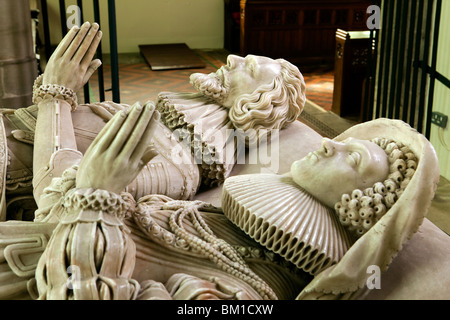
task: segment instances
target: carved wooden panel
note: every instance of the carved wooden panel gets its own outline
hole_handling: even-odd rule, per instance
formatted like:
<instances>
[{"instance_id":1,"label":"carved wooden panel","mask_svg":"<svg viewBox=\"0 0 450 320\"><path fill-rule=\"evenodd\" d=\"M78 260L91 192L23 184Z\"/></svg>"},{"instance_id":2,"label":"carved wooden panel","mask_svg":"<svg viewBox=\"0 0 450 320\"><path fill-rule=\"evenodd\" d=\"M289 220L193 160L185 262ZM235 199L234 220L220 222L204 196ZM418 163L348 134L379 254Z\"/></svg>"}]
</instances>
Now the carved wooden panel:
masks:
<instances>
[{"instance_id":1,"label":"carved wooden panel","mask_svg":"<svg viewBox=\"0 0 450 320\"><path fill-rule=\"evenodd\" d=\"M351 30L367 30L366 23L366 10L371 1L357 1L353 0L341 1L282 0L276 1L254 0L241 0L241 30L240 49L242 55L251 54L263 55L275 58L284 58L298 64L308 64L312 62L334 64L335 34L337 29Z\"/></svg>"},{"instance_id":2,"label":"carved wooden panel","mask_svg":"<svg viewBox=\"0 0 450 320\"><path fill-rule=\"evenodd\" d=\"M336 34L336 56L334 72L334 86L332 111L337 114L344 117L347 116L355 117L359 119L361 115L363 94L364 83L367 73L367 65L370 51L370 39L366 36L360 36L352 39L351 33L339 29Z\"/></svg>"}]
</instances>

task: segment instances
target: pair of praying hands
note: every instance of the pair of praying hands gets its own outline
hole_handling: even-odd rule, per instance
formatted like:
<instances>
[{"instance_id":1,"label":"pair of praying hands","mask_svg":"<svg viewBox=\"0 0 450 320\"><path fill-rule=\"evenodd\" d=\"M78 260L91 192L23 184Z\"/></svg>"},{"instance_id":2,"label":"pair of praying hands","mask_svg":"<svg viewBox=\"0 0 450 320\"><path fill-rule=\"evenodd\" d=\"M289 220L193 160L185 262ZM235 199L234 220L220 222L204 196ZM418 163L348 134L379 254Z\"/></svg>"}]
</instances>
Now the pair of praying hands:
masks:
<instances>
[{"instance_id":1,"label":"pair of praying hands","mask_svg":"<svg viewBox=\"0 0 450 320\"><path fill-rule=\"evenodd\" d=\"M76 188L83 188L104 189L118 194L124 190L136 177L142 169L157 153L151 141L157 122L160 117L153 104L149 103L143 106L139 103L136 103L127 114L125 111L119 111L106 125L100 132L86 151L81 162L77 173L76 182Z\"/></svg>"},{"instance_id":2,"label":"pair of praying hands","mask_svg":"<svg viewBox=\"0 0 450 320\"><path fill-rule=\"evenodd\" d=\"M119 194L127 185L133 181L139 172L157 153L151 143L153 133L160 116L152 103L148 103L143 106L138 102L128 111L119 111L106 125L92 143L84 155L79 167L76 180L76 188L84 188L103 189ZM50 58L43 77L43 84L52 84L66 87L76 92L82 88L101 64L99 59L93 60L102 37L98 24L91 24L87 22L80 27L73 27L66 35Z\"/></svg>"}]
</instances>

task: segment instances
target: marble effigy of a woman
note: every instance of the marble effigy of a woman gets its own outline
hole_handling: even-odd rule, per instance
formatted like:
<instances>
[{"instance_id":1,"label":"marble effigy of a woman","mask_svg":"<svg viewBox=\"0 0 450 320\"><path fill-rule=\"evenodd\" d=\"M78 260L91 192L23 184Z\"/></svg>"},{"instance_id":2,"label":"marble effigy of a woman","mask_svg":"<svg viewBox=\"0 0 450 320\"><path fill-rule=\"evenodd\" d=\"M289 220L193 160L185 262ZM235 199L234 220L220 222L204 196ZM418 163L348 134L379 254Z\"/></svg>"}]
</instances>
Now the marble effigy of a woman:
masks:
<instances>
[{"instance_id":1,"label":"marble effigy of a woman","mask_svg":"<svg viewBox=\"0 0 450 320\"><path fill-rule=\"evenodd\" d=\"M368 268L374 266L386 271L394 258L401 250L406 242L414 235L423 221L434 194L439 175L437 160L433 147L422 135L401 121L380 119L352 127L333 140L324 139L320 149L293 163L290 173L283 176L271 175L247 175L231 177L225 182L223 193L223 208L225 215L254 239L304 270L311 272L316 277L302 290L297 299L341 299L364 298L372 293L367 288ZM350 244L337 259L336 254L346 241L336 241L336 236L329 230L338 230L342 227L346 229L346 234L351 236ZM327 210L327 214L316 215L318 206ZM304 210L306 203L310 203L311 212ZM325 223L328 218L328 231ZM261 197L255 197L258 192Z\"/></svg>"},{"instance_id":2,"label":"marble effigy of a woman","mask_svg":"<svg viewBox=\"0 0 450 320\"><path fill-rule=\"evenodd\" d=\"M406 187L415 171L417 163L414 154L407 148L388 139L361 140L350 137L341 143L328 139L323 139L322 148L293 163L290 174L281 176L268 174L235 176L226 180L223 191L222 207L227 217L259 243L290 261L303 270L315 274L338 262L349 248L352 241L348 238L358 238L370 229L394 204ZM341 225L346 228L349 234L339 229ZM331 208L335 209L338 219L335 218Z\"/></svg>"}]
</instances>

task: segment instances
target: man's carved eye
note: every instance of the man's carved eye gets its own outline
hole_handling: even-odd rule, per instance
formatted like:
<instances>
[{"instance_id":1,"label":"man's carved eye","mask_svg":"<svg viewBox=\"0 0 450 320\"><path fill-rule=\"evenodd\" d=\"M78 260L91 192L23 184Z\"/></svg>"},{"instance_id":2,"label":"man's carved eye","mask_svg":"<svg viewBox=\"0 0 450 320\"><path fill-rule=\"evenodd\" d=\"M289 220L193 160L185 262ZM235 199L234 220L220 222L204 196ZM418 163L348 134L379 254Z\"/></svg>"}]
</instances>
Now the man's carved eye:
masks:
<instances>
[{"instance_id":1,"label":"man's carved eye","mask_svg":"<svg viewBox=\"0 0 450 320\"><path fill-rule=\"evenodd\" d=\"M256 70L256 66L252 63L248 65L248 68L251 74L254 75L255 75Z\"/></svg>"}]
</instances>

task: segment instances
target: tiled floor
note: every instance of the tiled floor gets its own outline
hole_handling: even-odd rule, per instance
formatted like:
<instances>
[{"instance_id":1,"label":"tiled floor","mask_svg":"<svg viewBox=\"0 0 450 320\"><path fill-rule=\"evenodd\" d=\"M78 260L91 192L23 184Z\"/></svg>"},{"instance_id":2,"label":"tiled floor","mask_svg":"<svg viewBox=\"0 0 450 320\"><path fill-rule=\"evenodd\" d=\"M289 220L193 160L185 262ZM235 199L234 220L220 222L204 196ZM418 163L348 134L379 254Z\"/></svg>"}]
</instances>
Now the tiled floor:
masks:
<instances>
[{"instance_id":1,"label":"tiled floor","mask_svg":"<svg viewBox=\"0 0 450 320\"><path fill-rule=\"evenodd\" d=\"M122 103L132 104L137 101L144 103L149 100L154 101L160 91L190 92L194 91L189 82L189 75L195 72L207 73L216 71L226 60L227 53L222 51L196 51L207 62L205 68L199 69L193 69L162 71L152 71L140 55L122 56L120 60L120 94ZM307 86L307 95L308 101L301 115L299 120L311 127L322 135L332 138L356 123L347 119L343 119L330 111L331 107L333 90L333 76L332 71L319 70L319 73L305 73L304 75ZM450 182L442 177L437 190L436 195L427 218L450 235L450 214L449 210L450 196ZM99 101L97 80L95 74L90 82L91 88L91 101ZM109 66L106 62L104 66L105 76L105 87L109 88L110 84L109 74L110 70ZM106 100L112 100L110 92L106 92Z\"/></svg>"},{"instance_id":2,"label":"tiled floor","mask_svg":"<svg viewBox=\"0 0 450 320\"><path fill-rule=\"evenodd\" d=\"M303 72L307 88L307 98L311 101L325 110L330 111L332 107L333 94L334 84L334 70L328 68L326 69L320 69L313 72Z\"/></svg>"},{"instance_id":3,"label":"tiled floor","mask_svg":"<svg viewBox=\"0 0 450 320\"><path fill-rule=\"evenodd\" d=\"M189 76L193 73L198 72L207 73L214 72L222 66L223 62L212 55L208 54L203 51L197 53L207 62L205 68L197 69L186 69L158 71L153 71L139 54L120 55L119 60L119 73L120 103L132 104L138 101L145 104L148 100L155 101L159 92L163 91L180 92L191 92L194 90L189 83ZM97 73L92 76L90 83L91 87L91 101L99 101ZM105 88L111 88L110 67L107 57L103 66L104 70ZM112 93L110 91L105 93L105 100L112 100Z\"/></svg>"}]
</instances>

